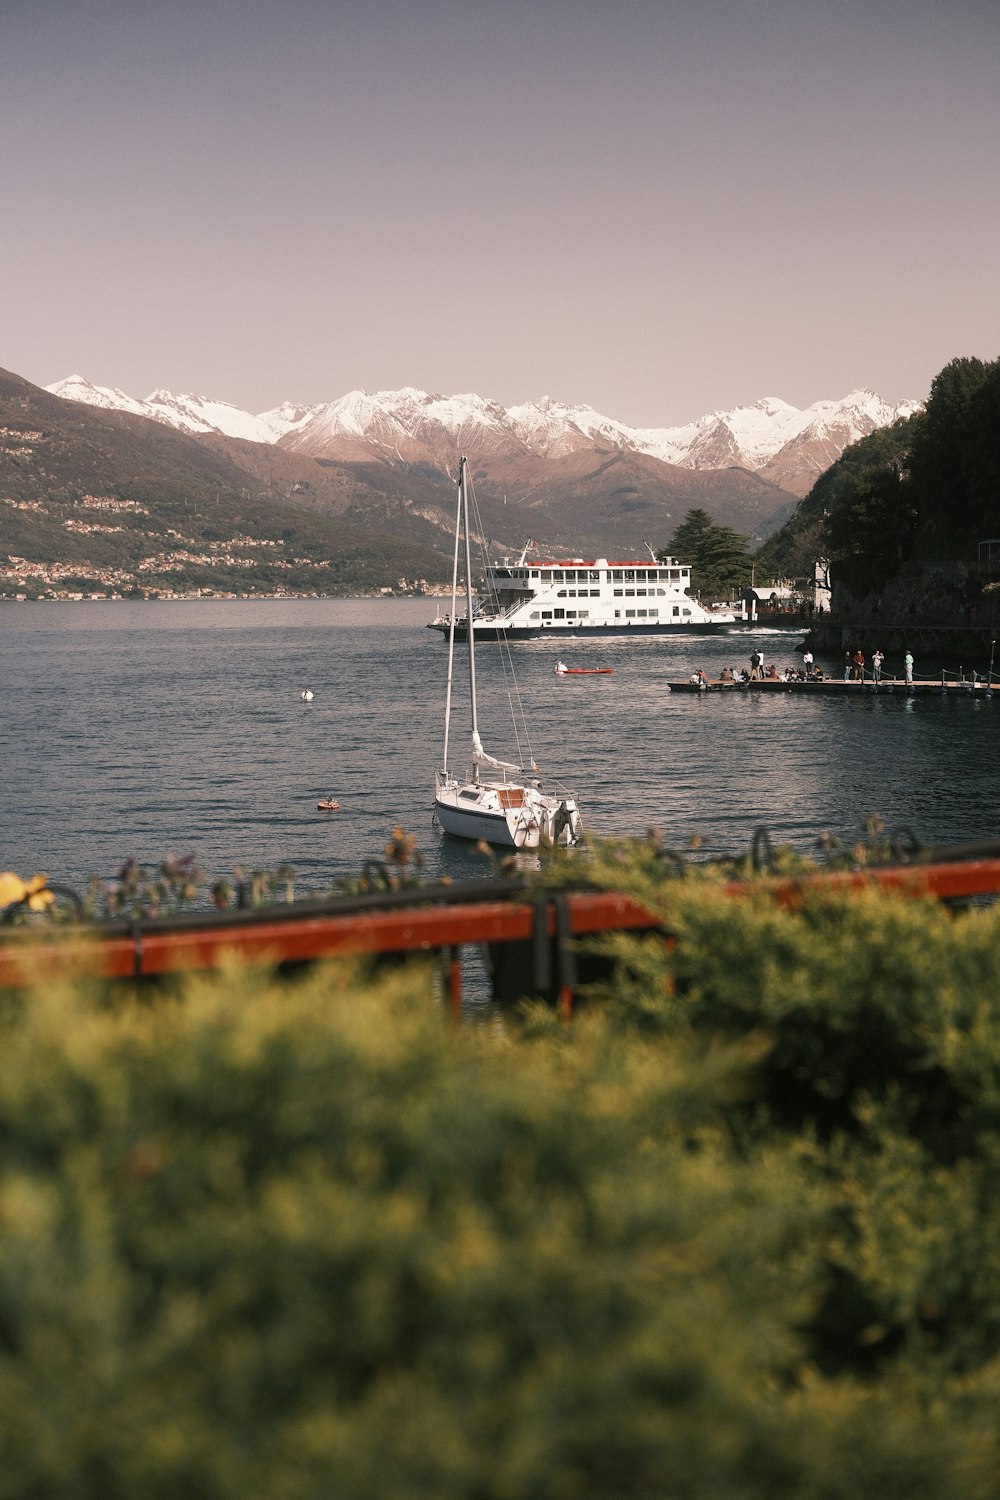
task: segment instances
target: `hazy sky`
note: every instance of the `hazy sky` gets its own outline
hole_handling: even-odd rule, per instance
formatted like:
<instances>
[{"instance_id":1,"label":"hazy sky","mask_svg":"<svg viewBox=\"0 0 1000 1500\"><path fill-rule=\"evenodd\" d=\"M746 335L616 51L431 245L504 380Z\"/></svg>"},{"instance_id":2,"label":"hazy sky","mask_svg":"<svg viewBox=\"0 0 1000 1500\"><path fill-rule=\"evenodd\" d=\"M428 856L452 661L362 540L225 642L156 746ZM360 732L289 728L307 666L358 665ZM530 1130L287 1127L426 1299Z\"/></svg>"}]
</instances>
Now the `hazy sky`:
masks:
<instances>
[{"instance_id":1,"label":"hazy sky","mask_svg":"<svg viewBox=\"0 0 1000 1500\"><path fill-rule=\"evenodd\" d=\"M329 401L354 388L475 392L508 405L549 395L637 425L673 425L770 394L800 406L869 385L891 400L925 397L931 378L954 356L1000 357L1000 3L996 0L501 0L356 0L0 0L0 136L5 150L0 215L0 365L43 385L75 372L142 397L159 384L261 411L284 401Z\"/></svg>"}]
</instances>

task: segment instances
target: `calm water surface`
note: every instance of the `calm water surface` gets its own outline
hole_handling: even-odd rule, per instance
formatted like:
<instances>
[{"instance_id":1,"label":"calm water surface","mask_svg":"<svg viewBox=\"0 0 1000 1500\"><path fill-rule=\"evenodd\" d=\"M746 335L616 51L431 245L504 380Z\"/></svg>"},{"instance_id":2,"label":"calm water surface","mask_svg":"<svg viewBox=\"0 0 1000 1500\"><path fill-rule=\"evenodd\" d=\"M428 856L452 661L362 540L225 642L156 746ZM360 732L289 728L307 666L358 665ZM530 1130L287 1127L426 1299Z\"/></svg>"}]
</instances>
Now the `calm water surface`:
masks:
<instances>
[{"instance_id":1,"label":"calm water surface","mask_svg":"<svg viewBox=\"0 0 1000 1500\"><path fill-rule=\"evenodd\" d=\"M299 600L0 604L0 689L3 701L0 866L80 886L91 874L112 875L129 855L150 866L169 854L192 854L209 877L290 863L300 875L299 892L318 891L381 855L394 825L415 834L430 871L464 878L490 872L481 854L442 836L431 822L434 772L440 758L447 645L426 627L434 602ZM743 851L757 827L806 850L819 830L854 839L870 813L936 842L1000 835L994 795L1000 760L1000 701L888 695L817 699L781 694L669 695L664 683L702 665L709 674L745 663L756 640L779 666L799 661L796 636L739 634L715 638L589 642L573 648L541 641L513 647L519 686L543 780L558 780L578 792L587 828L600 835L641 834L655 824L675 846L699 835L708 853ZM482 737L493 754L511 754L499 648L483 646L478 654ZM560 648L568 664L613 666L610 676L556 678L552 672ZM458 674L455 745L464 744L465 677ZM315 801L333 791L343 811L320 815ZM917 662L917 675L934 676L938 664Z\"/></svg>"}]
</instances>

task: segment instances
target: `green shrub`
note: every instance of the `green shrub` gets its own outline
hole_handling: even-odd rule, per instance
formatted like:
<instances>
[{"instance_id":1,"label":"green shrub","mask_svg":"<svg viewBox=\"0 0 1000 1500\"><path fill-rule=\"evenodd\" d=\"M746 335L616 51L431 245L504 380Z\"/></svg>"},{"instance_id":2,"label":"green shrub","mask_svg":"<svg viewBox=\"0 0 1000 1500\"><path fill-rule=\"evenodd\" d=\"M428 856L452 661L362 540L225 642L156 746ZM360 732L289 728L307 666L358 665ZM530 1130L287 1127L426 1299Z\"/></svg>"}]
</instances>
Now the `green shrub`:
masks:
<instances>
[{"instance_id":1,"label":"green shrub","mask_svg":"<svg viewBox=\"0 0 1000 1500\"><path fill-rule=\"evenodd\" d=\"M594 989L623 1033L730 1042L756 1036L765 1048L750 1097L726 1108L733 1146L748 1160L784 1141L797 1152L811 1180L833 1193L826 1235L817 1245L824 1288L809 1331L811 1353L822 1369L866 1371L890 1358L921 1371L992 1371L1000 1338L1000 1215L995 1190L1000 1164L1000 908L976 908L954 914L937 902L869 889L844 895L804 895L794 907L777 904L760 882L737 900L725 893L717 876L657 881L648 866L640 876L641 898L659 914L673 941L619 936L600 945L614 963L612 982Z\"/></svg>"},{"instance_id":2,"label":"green shrub","mask_svg":"<svg viewBox=\"0 0 1000 1500\"><path fill-rule=\"evenodd\" d=\"M677 945L639 938L616 946L620 985L567 1028L536 1009L522 1026L448 1026L427 970L407 965L373 981L334 965L293 983L239 969L186 985L181 997L135 1006L78 988L47 988L7 1006L0 1035L0 1500L341 1500L625 1500L959 1500L995 1496L995 1279L988 1169L993 1164L992 1065L969 1039L991 1037L991 997L972 993L984 971L989 914L963 919L964 962L937 1020L930 1000L960 928L921 906L842 903L795 913L677 881L659 893ZM947 1110L930 1130L907 1088L928 1099L927 1062L942 1069L957 1134L949 1159ZM922 930L921 990L901 1003L888 956ZM855 1090L846 1071L864 1054L857 1029L889 1038L888 1060ZM808 954L838 952L834 931L851 940L843 990ZM819 1128L811 1099L835 1104Z\"/></svg>"}]
</instances>

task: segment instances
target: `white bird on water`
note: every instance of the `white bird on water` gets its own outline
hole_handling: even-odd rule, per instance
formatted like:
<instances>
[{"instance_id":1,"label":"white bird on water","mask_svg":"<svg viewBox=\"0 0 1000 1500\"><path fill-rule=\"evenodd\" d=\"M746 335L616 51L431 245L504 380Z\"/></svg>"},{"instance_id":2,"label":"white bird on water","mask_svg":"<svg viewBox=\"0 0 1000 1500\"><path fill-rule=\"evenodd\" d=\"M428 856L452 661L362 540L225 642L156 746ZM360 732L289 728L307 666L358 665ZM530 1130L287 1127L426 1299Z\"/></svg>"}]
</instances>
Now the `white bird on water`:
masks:
<instances>
[{"instance_id":1,"label":"white bird on water","mask_svg":"<svg viewBox=\"0 0 1000 1500\"><path fill-rule=\"evenodd\" d=\"M313 692L309 688L303 690L300 696L305 701L312 701L314 696Z\"/></svg>"}]
</instances>

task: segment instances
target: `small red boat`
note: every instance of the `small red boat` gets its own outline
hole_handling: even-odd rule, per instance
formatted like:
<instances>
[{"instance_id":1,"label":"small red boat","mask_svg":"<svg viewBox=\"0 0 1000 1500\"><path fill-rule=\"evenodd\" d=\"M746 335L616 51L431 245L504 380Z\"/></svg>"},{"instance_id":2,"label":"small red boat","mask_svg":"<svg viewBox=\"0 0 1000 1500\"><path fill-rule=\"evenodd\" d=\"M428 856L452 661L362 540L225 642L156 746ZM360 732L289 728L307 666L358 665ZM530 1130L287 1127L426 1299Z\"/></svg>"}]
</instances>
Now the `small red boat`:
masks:
<instances>
[{"instance_id":1,"label":"small red boat","mask_svg":"<svg viewBox=\"0 0 1000 1500\"><path fill-rule=\"evenodd\" d=\"M614 668L606 667L582 668L567 667L561 661L556 664L554 671L555 675L604 675L613 673Z\"/></svg>"},{"instance_id":2,"label":"small red boat","mask_svg":"<svg viewBox=\"0 0 1000 1500\"><path fill-rule=\"evenodd\" d=\"M317 809L323 811L336 811L340 810L340 803L332 796L317 802Z\"/></svg>"}]
</instances>

